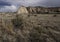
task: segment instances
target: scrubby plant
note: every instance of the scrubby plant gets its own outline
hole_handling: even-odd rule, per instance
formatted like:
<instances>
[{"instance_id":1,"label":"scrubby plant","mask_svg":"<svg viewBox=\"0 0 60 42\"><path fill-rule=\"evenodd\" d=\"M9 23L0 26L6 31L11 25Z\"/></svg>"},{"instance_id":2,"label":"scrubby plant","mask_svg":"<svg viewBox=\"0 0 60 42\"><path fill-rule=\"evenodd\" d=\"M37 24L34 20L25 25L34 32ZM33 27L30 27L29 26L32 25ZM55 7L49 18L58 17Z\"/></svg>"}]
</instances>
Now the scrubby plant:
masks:
<instances>
[{"instance_id":1,"label":"scrubby plant","mask_svg":"<svg viewBox=\"0 0 60 42\"><path fill-rule=\"evenodd\" d=\"M23 27L23 20L21 16L20 18L17 14L16 17L16 18L12 20L12 21L14 28L18 28L22 29Z\"/></svg>"},{"instance_id":2,"label":"scrubby plant","mask_svg":"<svg viewBox=\"0 0 60 42\"><path fill-rule=\"evenodd\" d=\"M29 42L41 42L42 41L40 37L42 32L42 29L39 27L35 27L30 31L29 35L28 39L29 37Z\"/></svg>"}]
</instances>

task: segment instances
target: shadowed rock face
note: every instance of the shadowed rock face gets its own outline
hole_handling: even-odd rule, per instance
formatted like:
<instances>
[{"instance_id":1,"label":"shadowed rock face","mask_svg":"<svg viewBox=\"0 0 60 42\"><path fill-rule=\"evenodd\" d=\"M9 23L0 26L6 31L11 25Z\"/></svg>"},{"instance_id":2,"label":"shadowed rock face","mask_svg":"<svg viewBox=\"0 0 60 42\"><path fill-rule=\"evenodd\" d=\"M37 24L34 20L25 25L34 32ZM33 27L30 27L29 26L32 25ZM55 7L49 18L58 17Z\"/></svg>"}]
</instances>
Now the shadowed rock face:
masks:
<instances>
[{"instance_id":1,"label":"shadowed rock face","mask_svg":"<svg viewBox=\"0 0 60 42\"><path fill-rule=\"evenodd\" d=\"M38 13L36 14L43 13L60 13L60 7L37 7L39 6L33 7L26 7L22 6L24 7L20 7L18 11L18 13L34 13L32 14L36 13L34 14Z\"/></svg>"},{"instance_id":2,"label":"shadowed rock face","mask_svg":"<svg viewBox=\"0 0 60 42\"><path fill-rule=\"evenodd\" d=\"M59 13L60 12L59 8L60 10L60 8L56 7L47 7L49 8L43 7L27 7L27 9L29 12L30 13L39 13L37 14L42 13Z\"/></svg>"}]
</instances>

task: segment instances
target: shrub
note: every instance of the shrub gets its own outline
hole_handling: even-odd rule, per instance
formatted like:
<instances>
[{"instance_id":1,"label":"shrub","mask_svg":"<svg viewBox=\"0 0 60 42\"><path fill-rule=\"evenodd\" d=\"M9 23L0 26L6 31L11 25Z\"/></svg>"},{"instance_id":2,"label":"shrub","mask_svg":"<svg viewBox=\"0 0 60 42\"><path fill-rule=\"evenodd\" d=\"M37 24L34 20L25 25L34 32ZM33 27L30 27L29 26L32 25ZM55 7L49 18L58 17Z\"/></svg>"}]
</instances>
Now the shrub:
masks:
<instances>
[{"instance_id":1,"label":"shrub","mask_svg":"<svg viewBox=\"0 0 60 42\"><path fill-rule=\"evenodd\" d=\"M16 19L13 19L12 22L14 26L14 28L18 28L22 29L23 27L23 22L22 18L17 15L16 14Z\"/></svg>"},{"instance_id":2,"label":"shrub","mask_svg":"<svg viewBox=\"0 0 60 42\"><path fill-rule=\"evenodd\" d=\"M31 31L29 35L30 37L29 38L29 42L40 42L40 33L36 32L38 31L32 30L34 31Z\"/></svg>"}]
</instances>

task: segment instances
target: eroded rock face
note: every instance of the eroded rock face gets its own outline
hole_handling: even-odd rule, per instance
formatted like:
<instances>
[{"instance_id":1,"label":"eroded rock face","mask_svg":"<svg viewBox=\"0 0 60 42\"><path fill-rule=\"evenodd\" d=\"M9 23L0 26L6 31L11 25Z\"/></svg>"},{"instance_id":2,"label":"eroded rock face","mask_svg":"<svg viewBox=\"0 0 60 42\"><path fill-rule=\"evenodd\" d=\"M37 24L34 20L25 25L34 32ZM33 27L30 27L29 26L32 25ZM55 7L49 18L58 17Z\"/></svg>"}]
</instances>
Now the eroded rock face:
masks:
<instances>
[{"instance_id":1,"label":"eroded rock face","mask_svg":"<svg viewBox=\"0 0 60 42\"><path fill-rule=\"evenodd\" d=\"M32 14L36 13L34 14L38 13L36 14L45 13L60 13L60 8L58 7L37 7L39 6L33 7L25 7L23 6L18 9L18 13L34 13Z\"/></svg>"},{"instance_id":2,"label":"eroded rock face","mask_svg":"<svg viewBox=\"0 0 60 42\"><path fill-rule=\"evenodd\" d=\"M26 8L26 7L23 6L19 8L17 12L19 14L26 13L27 15L28 11Z\"/></svg>"},{"instance_id":3,"label":"eroded rock face","mask_svg":"<svg viewBox=\"0 0 60 42\"><path fill-rule=\"evenodd\" d=\"M31 13L38 13L36 14L43 13L59 13L60 12L59 8L60 10L60 8L54 7L47 7L49 8L45 7L27 7L27 8L30 14Z\"/></svg>"}]
</instances>

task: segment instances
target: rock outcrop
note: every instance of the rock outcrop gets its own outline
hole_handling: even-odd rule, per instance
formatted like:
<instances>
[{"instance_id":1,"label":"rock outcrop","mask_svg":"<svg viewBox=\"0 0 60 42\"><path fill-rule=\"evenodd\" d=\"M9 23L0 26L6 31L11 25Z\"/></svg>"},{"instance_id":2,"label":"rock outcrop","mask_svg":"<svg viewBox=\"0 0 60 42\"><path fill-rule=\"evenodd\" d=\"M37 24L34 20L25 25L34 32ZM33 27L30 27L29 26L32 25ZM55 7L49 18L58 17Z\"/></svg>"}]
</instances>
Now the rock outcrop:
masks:
<instances>
[{"instance_id":1,"label":"rock outcrop","mask_svg":"<svg viewBox=\"0 0 60 42\"><path fill-rule=\"evenodd\" d=\"M26 7L23 6L19 8L17 12L19 14L26 13L27 15L28 11L26 8Z\"/></svg>"},{"instance_id":2,"label":"rock outcrop","mask_svg":"<svg viewBox=\"0 0 60 42\"><path fill-rule=\"evenodd\" d=\"M18 9L18 13L34 13L32 14L36 13L34 14L38 13L36 14L45 13L60 13L60 7L38 7L40 6L32 7L25 7L23 6Z\"/></svg>"}]
</instances>

